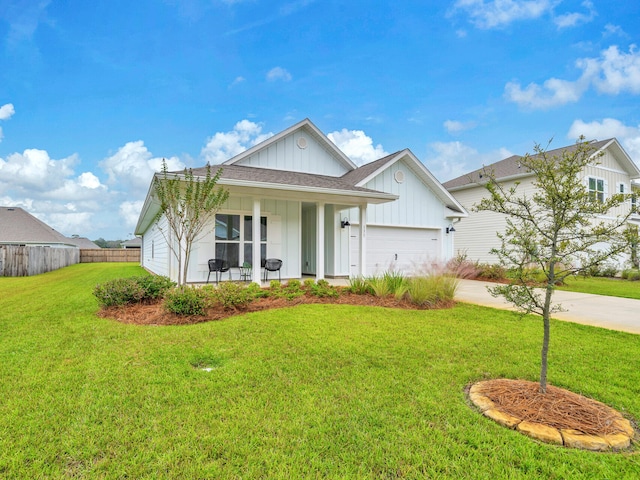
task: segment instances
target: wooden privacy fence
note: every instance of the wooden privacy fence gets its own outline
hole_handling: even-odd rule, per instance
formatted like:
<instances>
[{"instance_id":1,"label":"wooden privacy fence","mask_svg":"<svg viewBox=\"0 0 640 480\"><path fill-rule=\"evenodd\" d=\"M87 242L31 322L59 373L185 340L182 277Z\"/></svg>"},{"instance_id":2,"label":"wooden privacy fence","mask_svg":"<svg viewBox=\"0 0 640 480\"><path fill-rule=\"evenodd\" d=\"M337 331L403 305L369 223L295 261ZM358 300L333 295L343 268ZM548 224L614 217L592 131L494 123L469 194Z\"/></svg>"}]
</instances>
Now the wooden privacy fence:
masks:
<instances>
[{"instance_id":1,"label":"wooden privacy fence","mask_svg":"<svg viewBox=\"0 0 640 480\"><path fill-rule=\"evenodd\" d=\"M80 252L78 248L60 248L45 246L5 245L0 245L0 276L10 277L31 276L59 269L79 262L80 256Z\"/></svg>"},{"instance_id":2,"label":"wooden privacy fence","mask_svg":"<svg viewBox=\"0 0 640 480\"><path fill-rule=\"evenodd\" d=\"M111 262L140 262L141 254L141 249L80 249L80 263Z\"/></svg>"}]
</instances>

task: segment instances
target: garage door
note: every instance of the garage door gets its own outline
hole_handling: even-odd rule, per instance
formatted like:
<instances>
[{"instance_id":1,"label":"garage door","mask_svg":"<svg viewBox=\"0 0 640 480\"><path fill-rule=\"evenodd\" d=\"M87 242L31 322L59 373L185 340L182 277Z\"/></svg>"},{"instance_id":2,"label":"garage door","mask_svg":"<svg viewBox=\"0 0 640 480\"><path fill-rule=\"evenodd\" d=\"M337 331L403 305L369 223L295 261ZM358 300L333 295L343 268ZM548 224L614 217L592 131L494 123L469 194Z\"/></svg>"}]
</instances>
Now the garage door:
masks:
<instances>
[{"instance_id":1,"label":"garage door","mask_svg":"<svg viewBox=\"0 0 640 480\"><path fill-rule=\"evenodd\" d=\"M367 275L378 275L390 270L399 271L407 275L415 274L440 258L440 230L434 229L400 228L396 227L367 226ZM351 226L350 243L351 275L357 275L359 271L359 227L355 225Z\"/></svg>"}]
</instances>

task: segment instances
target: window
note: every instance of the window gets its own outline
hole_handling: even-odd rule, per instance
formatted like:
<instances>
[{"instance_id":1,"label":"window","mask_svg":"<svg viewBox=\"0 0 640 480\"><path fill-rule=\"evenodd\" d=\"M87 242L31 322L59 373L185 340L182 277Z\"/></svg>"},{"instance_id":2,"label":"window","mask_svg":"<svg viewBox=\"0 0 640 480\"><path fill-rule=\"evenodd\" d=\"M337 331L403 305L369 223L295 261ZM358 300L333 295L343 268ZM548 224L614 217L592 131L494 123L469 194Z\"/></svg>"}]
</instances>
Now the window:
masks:
<instances>
[{"instance_id":1,"label":"window","mask_svg":"<svg viewBox=\"0 0 640 480\"><path fill-rule=\"evenodd\" d=\"M221 259L228 261L231 266L239 266L246 262L252 263L252 216L244 216L241 224L241 215L225 214L216 214L215 241L215 257ZM267 232L267 217L260 217L260 224L261 260L266 259Z\"/></svg>"},{"instance_id":2,"label":"window","mask_svg":"<svg viewBox=\"0 0 640 480\"><path fill-rule=\"evenodd\" d=\"M593 177L589 177L588 182L589 196L591 200L603 203L605 198L605 183L604 179L597 178Z\"/></svg>"}]
</instances>

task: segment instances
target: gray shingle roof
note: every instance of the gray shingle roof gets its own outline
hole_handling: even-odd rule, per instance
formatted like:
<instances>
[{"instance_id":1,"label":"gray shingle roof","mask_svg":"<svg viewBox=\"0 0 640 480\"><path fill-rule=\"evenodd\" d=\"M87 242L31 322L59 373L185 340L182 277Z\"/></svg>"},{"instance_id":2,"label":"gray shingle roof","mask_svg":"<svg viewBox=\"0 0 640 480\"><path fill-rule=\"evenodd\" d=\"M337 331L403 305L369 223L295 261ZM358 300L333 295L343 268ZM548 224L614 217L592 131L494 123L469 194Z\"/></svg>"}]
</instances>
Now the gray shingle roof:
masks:
<instances>
[{"instance_id":1,"label":"gray shingle roof","mask_svg":"<svg viewBox=\"0 0 640 480\"><path fill-rule=\"evenodd\" d=\"M72 245L71 241L66 237L21 208L17 207L0 207L0 242L5 244L9 243L24 244L30 243L49 244L61 244Z\"/></svg>"},{"instance_id":2,"label":"gray shingle roof","mask_svg":"<svg viewBox=\"0 0 640 480\"><path fill-rule=\"evenodd\" d=\"M398 155L401 151L398 151L382 158L363 165L356 169L346 173L341 178L348 183L352 185L356 185Z\"/></svg>"},{"instance_id":3,"label":"gray shingle roof","mask_svg":"<svg viewBox=\"0 0 640 480\"><path fill-rule=\"evenodd\" d=\"M102 248L86 237L69 237L68 239L69 243L73 244L82 249L97 249Z\"/></svg>"},{"instance_id":4,"label":"gray shingle roof","mask_svg":"<svg viewBox=\"0 0 640 480\"><path fill-rule=\"evenodd\" d=\"M531 173L522 168L520 161L523 157L516 155L507 158L483 167L443 183L443 186L448 189L453 189L473 184L485 183L488 174L492 174L498 180L511 177L530 174ZM561 156L564 150L569 153L577 149L577 144L546 151L547 158L551 158ZM613 139L591 142L592 147L597 151ZM538 155L530 155L535 158Z\"/></svg>"},{"instance_id":5,"label":"gray shingle roof","mask_svg":"<svg viewBox=\"0 0 640 480\"><path fill-rule=\"evenodd\" d=\"M334 190L341 190L346 193L353 192L369 193L374 194L384 193L356 186L342 177L338 177L305 173L245 166L228 165L222 166L216 165L211 168L212 175L215 175L219 168L223 168L222 179L239 180L244 181L286 185ZM206 175L206 167L193 168L193 174L197 176L202 176Z\"/></svg>"}]
</instances>

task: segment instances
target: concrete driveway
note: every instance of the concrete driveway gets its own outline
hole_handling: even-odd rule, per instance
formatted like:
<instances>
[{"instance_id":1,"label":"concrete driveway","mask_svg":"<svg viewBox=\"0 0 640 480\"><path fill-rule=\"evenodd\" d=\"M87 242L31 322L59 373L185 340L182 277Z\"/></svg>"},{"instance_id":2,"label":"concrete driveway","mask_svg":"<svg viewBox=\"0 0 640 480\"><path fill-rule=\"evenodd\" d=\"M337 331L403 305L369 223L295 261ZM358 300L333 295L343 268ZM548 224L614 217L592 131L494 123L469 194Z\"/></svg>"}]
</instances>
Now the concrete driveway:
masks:
<instances>
[{"instance_id":1,"label":"concrete driveway","mask_svg":"<svg viewBox=\"0 0 640 480\"><path fill-rule=\"evenodd\" d=\"M555 290L553 298L554 305L560 303L566 311L553 314L552 317L556 319L622 331L636 334L640 334L640 300ZM487 286L494 286L494 283L471 280L461 280L456 295L457 301L504 309L514 310L511 304L506 303L502 297L494 298L487 291Z\"/></svg>"}]
</instances>

